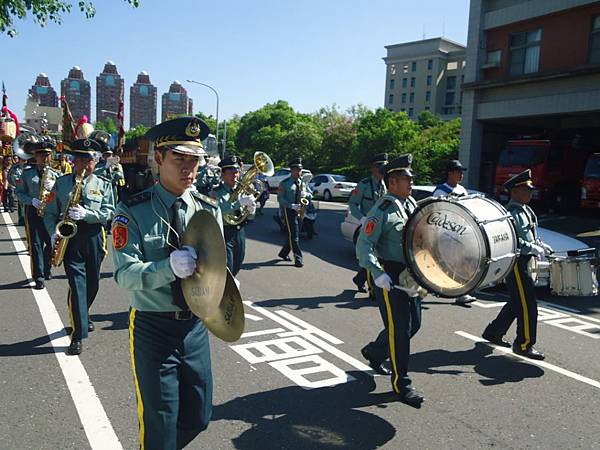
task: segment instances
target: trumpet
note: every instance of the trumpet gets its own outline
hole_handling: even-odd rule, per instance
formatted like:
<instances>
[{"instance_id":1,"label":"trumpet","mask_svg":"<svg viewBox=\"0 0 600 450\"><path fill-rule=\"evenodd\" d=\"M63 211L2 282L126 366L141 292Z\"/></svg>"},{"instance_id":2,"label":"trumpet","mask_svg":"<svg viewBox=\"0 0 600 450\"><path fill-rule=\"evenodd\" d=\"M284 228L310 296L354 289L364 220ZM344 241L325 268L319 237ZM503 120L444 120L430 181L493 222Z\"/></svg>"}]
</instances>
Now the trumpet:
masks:
<instances>
[{"instance_id":1,"label":"trumpet","mask_svg":"<svg viewBox=\"0 0 600 450\"><path fill-rule=\"evenodd\" d=\"M52 258L51 262L53 266L57 267L62 264L69 240L77 234L77 223L67 216L69 209L79 204L81 198L84 176L84 172L77 174L73 187L70 194L70 200L63 214L63 218L56 224L55 232L58 236L52 250Z\"/></svg>"}]
</instances>

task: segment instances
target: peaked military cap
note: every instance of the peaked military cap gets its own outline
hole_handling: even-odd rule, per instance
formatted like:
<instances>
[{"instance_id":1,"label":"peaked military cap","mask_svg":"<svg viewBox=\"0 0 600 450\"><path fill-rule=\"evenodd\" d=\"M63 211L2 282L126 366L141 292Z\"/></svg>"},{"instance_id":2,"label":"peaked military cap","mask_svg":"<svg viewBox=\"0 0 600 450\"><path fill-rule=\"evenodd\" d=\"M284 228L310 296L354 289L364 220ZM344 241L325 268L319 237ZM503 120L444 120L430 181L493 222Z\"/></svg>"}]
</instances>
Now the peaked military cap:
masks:
<instances>
[{"instance_id":1,"label":"peaked military cap","mask_svg":"<svg viewBox=\"0 0 600 450\"><path fill-rule=\"evenodd\" d=\"M384 174L387 175L397 172L401 174L406 176L413 177L411 169L412 158L412 154L406 154L394 159L384 166L383 167Z\"/></svg>"},{"instance_id":2,"label":"peaked military cap","mask_svg":"<svg viewBox=\"0 0 600 450\"><path fill-rule=\"evenodd\" d=\"M386 153L381 153L373 156L370 160L370 164L375 165L380 165L387 164L388 162L388 154Z\"/></svg>"},{"instance_id":3,"label":"peaked military cap","mask_svg":"<svg viewBox=\"0 0 600 450\"><path fill-rule=\"evenodd\" d=\"M231 155L221 160L218 165L222 168L220 169L235 169L239 170L240 168L240 163L241 161L239 157L235 155Z\"/></svg>"},{"instance_id":4,"label":"peaked military cap","mask_svg":"<svg viewBox=\"0 0 600 450\"><path fill-rule=\"evenodd\" d=\"M97 156L101 152L102 148L101 144L94 140L89 138L84 139L80 139L73 141L70 145L69 153L70 153L74 156L88 158L92 158Z\"/></svg>"},{"instance_id":5,"label":"peaked military cap","mask_svg":"<svg viewBox=\"0 0 600 450\"><path fill-rule=\"evenodd\" d=\"M90 134L89 139L95 140L101 147L101 153L105 153L109 152L112 153L112 149L110 148L111 136L108 132L100 130L95 130Z\"/></svg>"},{"instance_id":6,"label":"peaked military cap","mask_svg":"<svg viewBox=\"0 0 600 450\"><path fill-rule=\"evenodd\" d=\"M532 170L528 169L514 176L505 182L504 185L505 188L510 191L512 189L516 187L525 186L531 189L535 189L532 180L531 171Z\"/></svg>"},{"instance_id":7,"label":"peaked military cap","mask_svg":"<svg viewBox=\"0 0 600 450\"><path fill-rule=\"evenodd\" d=\"M467 171L467 168L464 166L462 164L459 160L452 160L450 161L449 161L446 167L446 171L448 172L457 171Z\"/></svg>"},{"instance_id":8,"label":"peaked military cap","mask_svg":"<svg viewBox=\"0 0 600 450\"><path fill-rule=\"evenodd\" d=\"M298 168L302 169L303 167L302 158L298 157L292 159L289 164L290 168L298 167Z\"/></svg>"},{"instance_id":9,"label":"peaked military cap","mask_svg":"<svg viewBox=\"0 0 600 450\"><path fill-rule=\"evenodd\" d=\"M154 143L155 148L170 147L173 151L194 156L201 156L205 155L202 142L209 134L209 129L206 123L197 117L181 117L165 121L153 127L147 131L146 137Z\"/></svg>"}]
</instances>

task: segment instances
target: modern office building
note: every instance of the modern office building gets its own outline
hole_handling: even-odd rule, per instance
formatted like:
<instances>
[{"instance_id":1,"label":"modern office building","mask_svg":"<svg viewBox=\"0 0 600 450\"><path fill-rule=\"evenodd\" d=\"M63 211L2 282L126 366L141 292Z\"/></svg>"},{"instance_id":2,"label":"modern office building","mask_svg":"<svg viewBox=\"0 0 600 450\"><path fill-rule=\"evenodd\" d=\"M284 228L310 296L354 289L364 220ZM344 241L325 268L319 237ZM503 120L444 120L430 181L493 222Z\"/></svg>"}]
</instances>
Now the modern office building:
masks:
<instances>
[{"instance_id":1,"label":"modern office building","mask_svg":"<svg viewBox=\"0 0 600 450\"><path fill-rule=\"evenodd\" d=\"M175 116L189 114L193 105L192 101L188 97L186 90L177 79L170 86L169 91L162 95L162 105L161 116L163 121L170 117Z\"/></svg>"},{"instance_id":2,"label":"modern office building","mask_svg":"<svg viewBox=\"0 0 600 450\"><path fill-rule=\"evenodd\" d=\"M569 147L573 151L582 146L599 144L595 137L600 126L600 2L581 0L471 0L463 103L460 160L469 167L465 178L469 185L490 192L499 155L509 139L538 136L550 141L571 140Z\"/></svg>"},{"instance_id":3,"label":"modern office building","mask_svg":"<svg viewBox=\"0 0 600 450\"><path fill-rule=\"evenodd\" d=\"M40 106L47 107L58 107L58 95L50 83L49 79L45 73L40 73L37 77L35 83L28 91L29 97Z\"/></svg>"},{"instance_id":4,"label":"modern office building","mask_svg":"<svg viewBox=\"0 0 600 450\"><path fill-rule=\"evenodd\" d=\"M79 66L75 66L70 69L67 77L61 81L61 96L65 97L69 106L71 113L76 121L85 115L91 120L91 89L90 82L84 79L83 73Z\"/></svg>"},{"instance_id":5,"label":"modern office building","mask_svg":"<svg viewBox=\"0 0 600 450\"><path fill-rule=\"evenodd\" d=\"M151 84L149 76L147 72L143 71L138 74L136 82L130 87L130 116L129 114L130 129L140 125L150 128L156 124L157 108L157 88Z\"/></svg>"},{"instance_id":6,"label":"modern office building","mask_svg":"<svg viewBox=\"0 0 600 450\"><path fill-rule=\"evenodd\" d=\"M109 118L116 123L119 106L120 102L124 100L124 81L119 74L116 66L112 61L108 61L105 65L103 71L96 77L96 121L104 121Z\"/></svg>"},{"instance_id":7,"label":"modern office building","mask_svg":"<svg viewBox=\"0 0 600 450\"><path fill-rule=\"evenodd\" d=\"M387 56L383 58L386 65L385 106L389 110L406 112L412 119L416 119L421 112L430 111L447 119L459 117L461 113L461 91L462 79L465 63L465 46L443 38L434 38L418 41L386 46Z\"/></svg>"}]
</instances>

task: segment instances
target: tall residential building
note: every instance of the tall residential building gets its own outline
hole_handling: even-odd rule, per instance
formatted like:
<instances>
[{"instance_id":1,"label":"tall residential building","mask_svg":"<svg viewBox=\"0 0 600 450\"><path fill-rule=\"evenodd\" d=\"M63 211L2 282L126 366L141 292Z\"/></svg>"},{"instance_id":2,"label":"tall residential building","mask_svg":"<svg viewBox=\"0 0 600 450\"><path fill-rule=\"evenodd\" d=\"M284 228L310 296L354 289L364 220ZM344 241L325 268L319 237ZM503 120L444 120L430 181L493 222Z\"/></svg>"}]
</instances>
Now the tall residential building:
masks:
<instances>
[{"instance_id":1,"label":"tall residential building","mask_svg":"<svg viewBox=\"0 0 600 450\"><path fill-rule=\"evenodd\" d=\"M143 125L149 128L156 124L157 106L157 88L151 84L149 76L147 72L143 71L138 74L136 82L130 87L130 129L139 125Z\"/></svg>"},{"instance_id":2,"label":"tall residential building","mask_svg":"<svg viewBox=\"0 0 600 450\"><path fill-rule=\"evenodd\" d=\"M188 98L186 90L177 79L170 86L169 91L162 95L162 109L161 113L162 121L166 120L169 116L184 115L189 114L192 107L191 99Z\"/></svg>"},{"instance_id":3,"label":"tall residential building","mask_svg":"<svg viewBox=\"0 0 600 450\"><path fill-rule=\"evenodd\" d=\"M58 107L58 97L56 92L50 83L49 79L45 73L40 73L37 77L35 82L28 92L30 97L41 106L54 107Z\"/></svg>"},{"instance_id":4,"label":"tall residential building","mask_svg":"<svg viewBox=\"0 0 600 450\"><path fill-rule=\"evenodd\" d=\"M105 65L103 71L96 77L96 121L104 121L109 118L116 123L117 119L116 113L118 113L119 105L124 97L124 81L119 74L115 65L112 61L108 61Z\"/></svg>"},{"instance_id":5,"label":"tall residential building","mask_svg":"<svg viewBox=\"0 0 600 450\"><path fill-rule=\"evenodd\" d=\"M391 111L405 111L411 119L416 119L421 112L430 111L447 119L459 117L461 113L461 89L466 50L464 46L444 38L433 38L424 40L386 46L387 56L383 58L386 65L385 107Z\"/></svg>"},{"instance_id":6,"label":"tall residential building","mask_svg":"<svg viewBox=\"0 0 600 450\"><path fill-rule=\"evenodd\" d=\"M90 82L84 79L83 73L79 66L74 66L69 72L67 77L61 81L61 96L65 97L69 106L69 108L75 120L79 120L84 115L91 119L91 89Z\"/></svg>"},{"instance_id":7,"label":"tall residential building","mask_svg":"<svg viewBox=\"0 0 600 450\"><path fill-rule=\"evenodd\" d=\"M537 136L555 142L566 139L571 143L564 147L573 152L578 151L581 143L588 142L592 149L597 141L597 132L600 121L600 2L581 0L470 0L470 10L462 121L460 159L468 168L466 179L470 186L489 191L493 189L495 168L502 150L511 139ZM561 171L562 160L550 153L548 161L549 170Z\"/></svg>"}]
</instances>

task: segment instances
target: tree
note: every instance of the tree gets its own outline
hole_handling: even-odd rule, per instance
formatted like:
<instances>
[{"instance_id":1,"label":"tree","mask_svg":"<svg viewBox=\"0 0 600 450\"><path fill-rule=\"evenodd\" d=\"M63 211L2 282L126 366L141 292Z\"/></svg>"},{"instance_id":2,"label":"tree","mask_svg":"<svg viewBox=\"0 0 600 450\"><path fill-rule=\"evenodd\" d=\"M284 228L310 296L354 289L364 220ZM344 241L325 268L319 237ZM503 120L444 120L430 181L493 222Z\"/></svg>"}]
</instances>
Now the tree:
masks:
<instances>
[{"instance_id":1,"label":"tree","mask_svg":"<svg viewBox=\"0 0 600 450\"><path fill-rule=\"evenodd\" d=\"M17 33L13 23L14 19L25 19L29 12L33 17L34 21L42 27L46 26L49 22L53 22L57 24L62 24L62 16L71 12L74 2L70 1L54 0L5 0L0 3L0 32L8 34L10 37L14 37ZM93 18L96 11L92 2L82 0L77 2L79 10L84 13L87 19ZM139 7L139 0L123 0L135 7Z\"/></svg>"},{"instance_id":2,"label":"tree","mask_svg":"<svg viewBox=\"0 0 600 450\"><path fill-rule=\"evenodd\" d=\"M130 129L124 134L125 142L129 140L134 139L138 137L144 136L148 130L148 127L145 126L140 124L135 127Z\"/></svg>"},{"instance_id":3,"label":"tree","mask_svg":"<svg viewBox=\"0 0 600 450\"><path fill-rule=\"evenodd\" d=\"M202 112L199 112L194 115L204 121L208 126L211 134L215 135L216 133L216 119L211 115L207 115Z\"/></svg>"},{"instance_id":4,"label":"tree","mask_svg":"<svg viewBox=\"0 0 600 450\"><path fill-rule=\"evenodd\" d=\"M118 129L114 122L112 118L108 118L104 121L98 121L94 123L94 128L97 130L105 131L109 133L110 134L114 134L118 133Z\"/></svg>"},{"instance_id":5,"label":"tree","mask_svg":"<svg viewBox=\"0 0 600 450\"><path fill-rule=\"evenodd\" d=\"M280 161L287 165L291 158L300 157L303 159L303 164L309 167L318 167L322 165L320 157L323 137L321 130L316 123L310 120L297 121L288 132L282 138L280 144L278 157Z\"/></svg>"}]
</instances>

